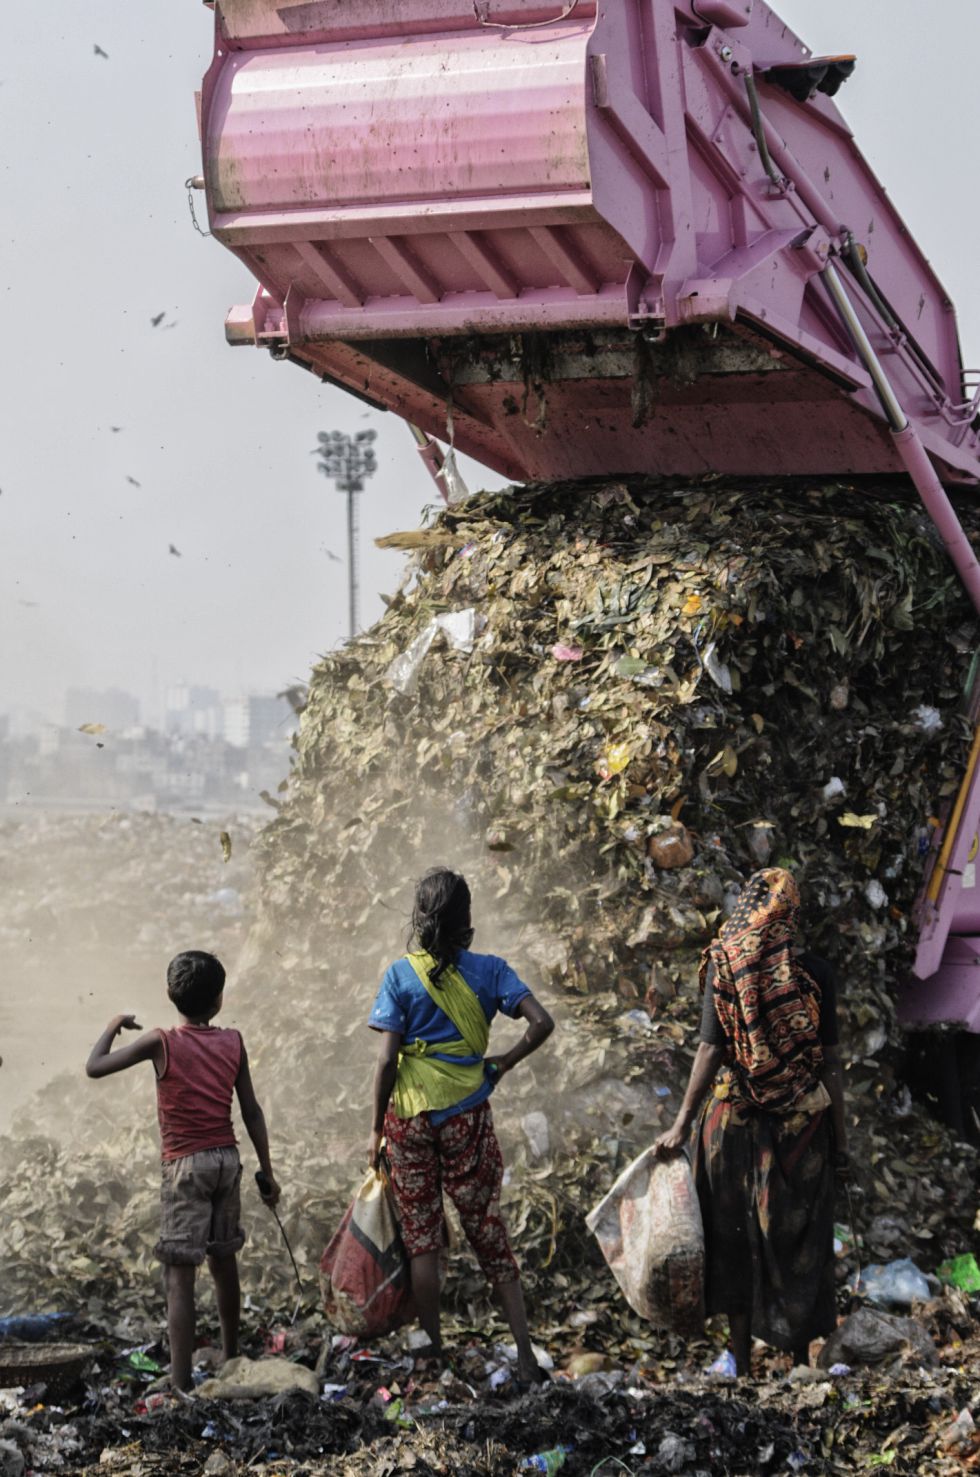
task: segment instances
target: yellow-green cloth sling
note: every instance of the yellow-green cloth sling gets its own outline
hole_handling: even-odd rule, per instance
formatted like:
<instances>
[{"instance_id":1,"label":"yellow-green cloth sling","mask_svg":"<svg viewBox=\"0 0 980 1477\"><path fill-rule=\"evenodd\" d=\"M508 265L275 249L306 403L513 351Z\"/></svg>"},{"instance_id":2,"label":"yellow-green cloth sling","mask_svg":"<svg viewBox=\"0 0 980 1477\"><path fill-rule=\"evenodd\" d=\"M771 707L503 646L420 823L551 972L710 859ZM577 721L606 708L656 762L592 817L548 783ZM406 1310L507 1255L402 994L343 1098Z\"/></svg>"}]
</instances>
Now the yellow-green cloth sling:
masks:
<instances>
[{"instance_id":1,"label":"yellow-green cloth sling","mask_svg":"<svg viewBox=\"0 0 980 1477\"><path fill-rule=\"evenodd\" d=\"M454 1106L478 1090L484 1080L483 1060L489 1040L489 1024L477 996L454 966L442 971L436 986L431 983L428 973L437 966L434 957L426 952L407 955L408 961L432 1000L449 1018L460 1033L459 1039L430 1043L420 1040L405 1044L399 1054L397 1076L392 1098L392 1107L397 1117L407 1119L427 1111L440 1111ZM439 1059L443 1057L478 1057L478 1062L469 1064Z\"/></svg>"}]
</instances>

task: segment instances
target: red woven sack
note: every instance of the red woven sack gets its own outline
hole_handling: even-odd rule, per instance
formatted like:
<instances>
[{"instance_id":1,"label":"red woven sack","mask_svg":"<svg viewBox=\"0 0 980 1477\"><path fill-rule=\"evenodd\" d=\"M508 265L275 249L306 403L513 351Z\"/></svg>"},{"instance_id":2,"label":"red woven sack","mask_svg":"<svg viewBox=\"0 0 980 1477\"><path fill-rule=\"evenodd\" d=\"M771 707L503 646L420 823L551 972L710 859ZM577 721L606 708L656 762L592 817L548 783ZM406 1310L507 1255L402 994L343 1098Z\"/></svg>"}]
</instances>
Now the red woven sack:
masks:
<instances>
[{"instance_id":1,"label":"red woven sack","mask_svg":"<svg viewBox=\"0 0 980 1477\"><path fill-rule=\"evenodd\" d=\"M408 1259L401 1239L386 1174L370 1170L345 1213L340 1226L324 1252L320 1264L320 1278L327 1318L339 1331L366 1339L389 1333L414 1317Z\"/></svg>"}]
</instances>

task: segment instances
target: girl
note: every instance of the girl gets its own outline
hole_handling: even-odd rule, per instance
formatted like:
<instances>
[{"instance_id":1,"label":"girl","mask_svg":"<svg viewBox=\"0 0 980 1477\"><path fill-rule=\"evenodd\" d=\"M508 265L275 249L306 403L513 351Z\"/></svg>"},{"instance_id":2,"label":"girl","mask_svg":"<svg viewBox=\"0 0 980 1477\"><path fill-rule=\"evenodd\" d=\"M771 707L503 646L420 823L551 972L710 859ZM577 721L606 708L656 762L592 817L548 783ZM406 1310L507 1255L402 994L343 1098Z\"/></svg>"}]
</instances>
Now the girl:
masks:
<instances>
[{"instance_id":1,"label":"girl","mask_svg":"<svg viewBox=\"0 0 980 1477\"><path fill-rule=\"evenodd\" d=\"M391 1185L411 1266L412 1288L420 1322L431 1343L422 1355L440 1362L439 1254L444 1243L443 1188L455 1204L465 1233L499 1299L518 1348L517 1385L521 1391L547 1378L534 1359L519 1275L499 1206L503 1165L488 1099L498 1080L543 1043L553 1030L553 1020L504 959L470 952L473 935L470 891L463 876L441 866L428 871L417 885L411 928L418 950L395 962L386 972L368 1022L382 1037L374 1084L374 1113L368 1153L371 1165L377 1169L384 1136L390 1168ZM497 1012L527 1021L525 1036L503 1055L486 1057L490 1023Z\"/></svg>"}]
</instances>

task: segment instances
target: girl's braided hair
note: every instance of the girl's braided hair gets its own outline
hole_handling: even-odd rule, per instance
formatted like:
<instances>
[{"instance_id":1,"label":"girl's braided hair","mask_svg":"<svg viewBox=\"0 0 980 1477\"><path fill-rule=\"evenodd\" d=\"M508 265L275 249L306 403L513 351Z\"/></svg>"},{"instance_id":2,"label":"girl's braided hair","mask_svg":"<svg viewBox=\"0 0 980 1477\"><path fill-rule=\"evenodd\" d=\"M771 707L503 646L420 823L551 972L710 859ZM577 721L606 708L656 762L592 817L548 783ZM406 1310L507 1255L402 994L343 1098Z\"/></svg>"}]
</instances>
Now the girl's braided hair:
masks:
<instances>
[{"instance_id":1,"label":"girl's braided hair","mask_svg":"<svg viewBox=\"0 0 980 1477\"><path fill-rule=\"evenodd\" d=\"M431 983L438 984L439 975L456 962L459 952L469 947L474 935L471 919L471 894L464 877L446 867L433 867L417 882L412 917L412 935L421 948L433 955L437 962L430 976Z\"/></svg>"}]
</instances>

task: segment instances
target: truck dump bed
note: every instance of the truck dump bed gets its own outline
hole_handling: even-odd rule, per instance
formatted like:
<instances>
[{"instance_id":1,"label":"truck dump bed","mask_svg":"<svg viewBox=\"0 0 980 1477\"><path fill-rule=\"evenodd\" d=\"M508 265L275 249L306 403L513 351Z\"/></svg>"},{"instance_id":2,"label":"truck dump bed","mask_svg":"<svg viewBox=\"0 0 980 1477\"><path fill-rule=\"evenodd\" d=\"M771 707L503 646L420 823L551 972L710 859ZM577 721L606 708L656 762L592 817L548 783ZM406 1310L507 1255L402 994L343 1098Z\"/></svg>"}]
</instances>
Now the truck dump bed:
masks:
<instances>
[{"instance_id":1,"label":"truck dump bed","mask_svg":"<svg viewBox=\"0 0 980 1477\"><path fill-rule=\"evenodd\" d=\"M862 156L830 96L854 64L848 58L815 59L761 0L623 0L616 5L507 0L217 0L215 57L202 96L204 171L212 232L242 259L262 285L253 303L228 317L230 341L271 347L442 436L451 399L455 445L514 479L620 473L881 473L903 469L872 384L821 278L829 257L853 233L848 290L909 418L946 480L975 480L979 449L949 299Z\"/></svg>"}]
</instances>

